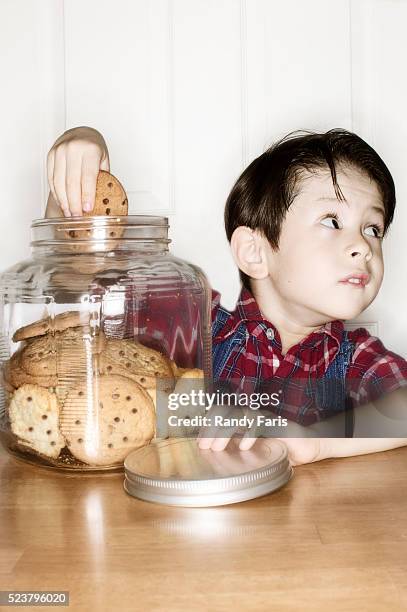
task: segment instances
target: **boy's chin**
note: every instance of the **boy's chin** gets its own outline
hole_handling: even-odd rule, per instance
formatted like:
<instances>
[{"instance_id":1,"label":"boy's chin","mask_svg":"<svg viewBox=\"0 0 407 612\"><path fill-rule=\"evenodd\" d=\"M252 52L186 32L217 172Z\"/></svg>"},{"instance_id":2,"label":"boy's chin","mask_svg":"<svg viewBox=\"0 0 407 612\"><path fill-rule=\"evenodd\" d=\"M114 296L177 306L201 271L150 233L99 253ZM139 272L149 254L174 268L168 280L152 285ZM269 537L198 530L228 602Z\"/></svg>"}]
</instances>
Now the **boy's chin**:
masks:
<instances>
[{"instance_id":1,"label":"boy's chin","mask_svg":"<svg viewBox=\"0 0 407 612\"><path fill-rule=\"evenodd\" d=\"M329 314L333 320L340 320L347 321L355 318L359 316L366 308L355 308L345 307L336 309Z\"/></svg>"}]
</instances>

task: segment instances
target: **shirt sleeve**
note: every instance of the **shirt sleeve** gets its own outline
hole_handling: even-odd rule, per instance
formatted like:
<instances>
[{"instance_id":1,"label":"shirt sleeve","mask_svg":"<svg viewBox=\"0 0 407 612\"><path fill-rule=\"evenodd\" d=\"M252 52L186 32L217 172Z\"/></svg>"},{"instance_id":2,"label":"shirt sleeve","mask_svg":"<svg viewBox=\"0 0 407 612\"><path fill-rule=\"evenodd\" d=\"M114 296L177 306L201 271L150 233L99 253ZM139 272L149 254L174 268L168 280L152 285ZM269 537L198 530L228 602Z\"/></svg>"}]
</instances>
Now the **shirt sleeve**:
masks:
<instances>
[{"instance_id":1,"label":"shirt sleeve","mask_svg":"<svg viewBox=\"0 0 407 612\"><path fill-rule=\"evenodd\" d=\"M349 373L350 394L356 405L362 405L376 400L382 396L392 392L401 387L407 386L407 361L399 355L387 349L379 339L369 335L367 331L365 335L357 345L353 357Z\"/></svg>"}]
</instances>

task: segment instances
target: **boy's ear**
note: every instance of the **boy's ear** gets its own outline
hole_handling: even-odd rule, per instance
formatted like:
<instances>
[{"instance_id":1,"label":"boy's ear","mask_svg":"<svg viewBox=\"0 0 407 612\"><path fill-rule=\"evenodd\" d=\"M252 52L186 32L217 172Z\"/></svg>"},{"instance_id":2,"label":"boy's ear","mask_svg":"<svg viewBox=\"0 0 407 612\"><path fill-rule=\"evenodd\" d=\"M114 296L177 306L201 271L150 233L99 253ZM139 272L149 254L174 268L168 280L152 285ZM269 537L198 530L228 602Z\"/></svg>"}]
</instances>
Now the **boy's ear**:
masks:
<instances>
[{"instance_id":1,"label":"boy's ear","mask_svg":"<svg viewBox=\"0 0 407 612\"><path fill-rule=\"evenodd\" d=\"M268 266L265 248L265 238L258 233L257 231L245 226L240 226L234 230L231 239L231 249L234 260L238 267L247 275L252 278L260 280L268 277Z\"/></svg>"}]
</instances>

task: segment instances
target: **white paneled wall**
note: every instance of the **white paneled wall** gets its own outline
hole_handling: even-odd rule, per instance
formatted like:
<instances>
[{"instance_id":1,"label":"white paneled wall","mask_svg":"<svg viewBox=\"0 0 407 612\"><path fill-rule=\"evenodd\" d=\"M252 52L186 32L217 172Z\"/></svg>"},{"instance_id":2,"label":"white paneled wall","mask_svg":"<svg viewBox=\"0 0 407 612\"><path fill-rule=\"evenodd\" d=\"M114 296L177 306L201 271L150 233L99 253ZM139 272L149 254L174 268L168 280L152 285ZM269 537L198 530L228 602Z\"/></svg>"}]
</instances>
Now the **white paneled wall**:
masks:
<instances>
[{"instance_id":1,"label":"white paneled wall","mask_svg":"<svg viewBox=\"0 0 407 612\"><path fill-rule=\"evenodd\" d=\"M393 173L397 185L398 207L393 228L385 245L386 271L382 290L373 305L357 319L378 333L387 346L407 356L407 322L403 317L407 293L402 272L407 261L406 220L407 175L404 168L407 161L407 91L405 74L407 3L403 0L285 0L56 0L0 0L0 55L3 88L1 97L2 123L1 158L2 205L0 209L2 233L0 248L2 269L28 254L29 222L43 213L47 195L45 155L57 136L69 127L88 124L97 128L106 136L111 156L111 168L128 190L131 213L166 214L170 220L173 253L202 266L226 307L233 307L239 290L238 276L223 229L223 209L228 192L244 167L276 139L289 131L302 128L320 130L338 127L353 129L372 144L384 158Z\"/></svg>"},{"instance_id":2,"label":"white paneled wall","mask_svg":"<svg viewBox=\"0 0 407 612\"><path fill-rule=\"evenodd\" d=\"M1 232L0 247L0 267L4 268L29 255L30 224L32 219L41 216L44 208L44 195L46 190L44 169L47 148L58 130L64 129L64 95L60 84L63 74L62 5L52 0L41 2L30 2L26 0L0 0L0 63L1 85L0 110L1 131L0 148L0 174L1 192L0 221Z\"/></svg>"}]
</instances>

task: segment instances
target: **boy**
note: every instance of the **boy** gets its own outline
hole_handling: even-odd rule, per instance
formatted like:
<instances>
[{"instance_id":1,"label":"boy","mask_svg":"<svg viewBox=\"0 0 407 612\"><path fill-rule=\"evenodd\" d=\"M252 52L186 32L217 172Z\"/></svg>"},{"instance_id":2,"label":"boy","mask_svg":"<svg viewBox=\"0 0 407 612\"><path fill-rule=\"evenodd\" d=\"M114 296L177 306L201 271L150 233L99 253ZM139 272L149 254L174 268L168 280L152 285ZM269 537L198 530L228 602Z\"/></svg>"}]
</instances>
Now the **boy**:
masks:
<instances>
[{"instance_id":1,"label":"boy","mask_svg":"<svg viewBox=\"0 0 407 612\"><path fill-rule=\"evenodd\" d=\"M394 182L385 164L373 149L357 136L343 130L332 130L324 134L289 135L252 162L237 181L228 198L225 211L226 230L243 285L235 312L230 313L219 305L219 294L213 292L212 324L214 380L246 379L256 382L288 382L289 401L284 404L285 415L292 421L318 429L320 421L345 410L345 401L351 397L358 410L358 418L369 420L374 409L373 401L392 391L392 401L380 406L389 418L404 418L406 399L403 388L407 379L407 362L387 349L364 329L348 332L344 330L343 321L358 316L377 296L383 277L382 240L393 218L395 199ZM102 136L95 130L83 127L70 130L58 139L49 153L47 162L50 191L46 216L78 215L93 208L97 171L109 168L108 150ZM359 439L285 438L293 465L330 457L368 453L406 445L407 438ZM199 439L200 448L223 450L229 439L209 436ZM318 384L310 401L304 379ZM245 437L240 444L241 450L250 448L256 439Z\"/></svg>"}]
</instances>

